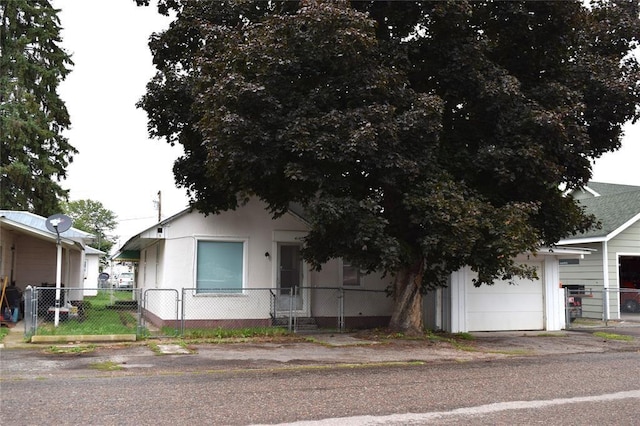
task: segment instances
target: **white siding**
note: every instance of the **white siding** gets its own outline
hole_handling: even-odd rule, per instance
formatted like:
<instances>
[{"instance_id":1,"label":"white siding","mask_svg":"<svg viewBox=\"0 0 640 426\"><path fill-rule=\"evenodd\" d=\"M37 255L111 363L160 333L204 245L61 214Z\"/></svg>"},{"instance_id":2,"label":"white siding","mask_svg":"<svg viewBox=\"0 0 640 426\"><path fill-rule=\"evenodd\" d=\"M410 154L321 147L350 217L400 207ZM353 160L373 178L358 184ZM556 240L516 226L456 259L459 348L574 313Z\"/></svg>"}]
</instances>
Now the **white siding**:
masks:
<instances>
[{"instance_id":1,"label":"white siding","mask_svg":"<svg viewBox=\"0 0 640 426\"><path fill-rule=\"evenodd\" d=\"M559 330L565 328L564 309L564 300L559 286L558 259L554 254L537 256L519 256L516 260L536 267L538 272L538 280L515 279L516 285L512 285L507 282L497 282L491 286L474 287L472 281L476 274L466 267L452 274L449 287L441 290L427 298L427 309L441 309L441 319L437 315L431 315L429 325L439 327L451 332L524 330Z\"/></svg>"},{"instance_id":2,"label":"white siding","mask_svg":"<svg viewBox=\"0 0 640 426\"><path fill-rule=\"evenodd\" d=\"M196 212L188 213L178 217L163 227L162 235L164 239L141 250L140 268L141 282L145 289L176 289L181 292L183 288L196 288L196 252L198 239L217 240L240 240L245 242L245 263L246 278L244 295L225 295L197 294L191 291L185 292L186 320L217 318L215 319L232 319L240 317L247 319L260 319L269 318L270 294L268 290L276 287L277 271L277 243L297 242L307 233L307 225L293 215L287 214L273 220L262 202L253 199L245 207L215 215L205 216ZM349 293L351 302L346 307L345 316L366 316L391 315L391 299L380 293L358 293ZM336 259L329 262L319 271L312 271L307 265L303 273L305 287L341 287L341 261ZM312 311L314 316L336 315L339 301L334 291L315 291L316 299L304 308L309 315ZM383 279L376 273L363 278L363 286L358 289L374 289L383 290L390 282L390 278ZM148 307L154 314L163 319L174 318L173 308L170 303L160 308L161 302ZM140 237L158 238L155 227L149 234ZM212 301L215 302L216 312L211 312ZM172 298L170 294L152 296ZM249 311L242 306L253 306Z\"/></svg>"},{"instance_id":3,"label":"white siding","mask_svg":"<svg viewBox=\"0 0 640 426\"><path fill-rule=\"evenodd\" d=\"M543 287L541 279L533 280L514 278L514 285L506 281L498 281L491 285L483 285L477 288L470 282L466 283L467 301L467 331L476 331L519 330L540 330L544 328L544 320ZM537 268L538 274L542 279L543 272L541 263L528 263Z\"/></svg>"}]
</instances>

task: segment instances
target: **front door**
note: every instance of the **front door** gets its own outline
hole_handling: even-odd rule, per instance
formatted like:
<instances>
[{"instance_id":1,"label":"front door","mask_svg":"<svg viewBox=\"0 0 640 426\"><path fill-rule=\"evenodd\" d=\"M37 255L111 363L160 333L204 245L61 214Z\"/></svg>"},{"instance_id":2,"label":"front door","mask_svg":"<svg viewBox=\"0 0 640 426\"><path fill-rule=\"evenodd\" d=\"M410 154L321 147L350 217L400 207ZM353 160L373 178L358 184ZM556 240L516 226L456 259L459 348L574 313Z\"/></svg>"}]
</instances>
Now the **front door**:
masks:
<instances>
[{"instance_id":1,"label":"front door","mask_svg":"<svg viewBox=\"0 0 640 426\"><path fill-rule=\"evenodd\" d=\"M303 309L303 300L301 287L303 283L303 263L299 244L280 243L278 246L278 275L277 279L278 291L278 311L291 311L289 310L299 311Z\"/></svg>"}]
</instances>

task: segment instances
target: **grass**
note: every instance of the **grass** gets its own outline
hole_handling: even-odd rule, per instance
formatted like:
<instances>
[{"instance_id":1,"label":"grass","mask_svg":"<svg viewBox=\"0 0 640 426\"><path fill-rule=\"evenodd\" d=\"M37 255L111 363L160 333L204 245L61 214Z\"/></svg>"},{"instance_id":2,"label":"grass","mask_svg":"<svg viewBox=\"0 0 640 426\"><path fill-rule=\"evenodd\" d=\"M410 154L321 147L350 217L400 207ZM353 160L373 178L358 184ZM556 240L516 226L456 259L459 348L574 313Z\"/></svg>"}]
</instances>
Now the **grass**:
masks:
<instances>
[{"instance_id":1,"label":"grass","mask_svg":"<svg viewBox=\"0 0 640 426\"><path fill-rule=\"evenodd\" d=\"M5 336L9 334L9 328L7 327L0 327L0 342L3 341Z\"/></svg>"},{"instance_id":2,"label":"grass","mask_svg":"<svg viewBox=\"0 0 640 426\"><path fill-rule=\"evenodd\" d=\"M64 321L60 321L58 327L55 327L53 322L46 322L38 326L37 334L42 335L95 335L118 334L136 334L137 325L136 312L129 310L116 310L111 307L117 300L126 301L132 300L130 291L102 291L96 296L84 298L84 318L70 318Z\"/></svg>"},{"instance_id":3,"label":"grass","mask_svg":"<svg viewBox=\"0 0 640 426\"><path fill-rule=\"evenodd\" d=\"M64 347L54 346L50 346L46 351L47 353L56 354L68 354L75 355L92 352L95 350L96 345L83 345L81 346L68 346Z\"/></svg>"},{"instance_id":4,"label":"grass","mask_svg":"<svg viewBox=\"0 0 640 426\"><path fill-rule=\"evenodd\" d=\"M105 362L93 363L89 365L90 368L102 371L112 371L123 370L124 368L123 366L119 364L112 361L103 361Z\"/></svg>"},{"instance_id":5,"label":"grass","mask_svg":"<svg viewBox=\"0 0 640 426\"><path fill-rule=\"evenodd\" d=\"M186 329L183 338L186 339L232 339L243 338L266 337L278 337L288 335L290 334L285 328L263 327L252 327L254 328L231 329L218 328L204 329L200 328Z\"/></svg>"},{"instance_id":6,"label":"grass","mask_svg":"<svg viewBox=\"0 0 640 426\"><path fill-rule=\"evenodd\" d=\"M553 333L543 333L545 332L536 334L536 337L565 337L568 335L565 333L557 333L559 332Z\"/></svg>"},{"instance_id":7,"label":"grass","mask_svg":"<svg viewBox=\"0 0 640 426\"><path fill-rule=\"evenodd\" d=\"M593 334L594 336L602 338L606 340L632 341L635 340L633 336L614 334L616 333L598 332L594 332Z\"/></svg>"}]
</instances>

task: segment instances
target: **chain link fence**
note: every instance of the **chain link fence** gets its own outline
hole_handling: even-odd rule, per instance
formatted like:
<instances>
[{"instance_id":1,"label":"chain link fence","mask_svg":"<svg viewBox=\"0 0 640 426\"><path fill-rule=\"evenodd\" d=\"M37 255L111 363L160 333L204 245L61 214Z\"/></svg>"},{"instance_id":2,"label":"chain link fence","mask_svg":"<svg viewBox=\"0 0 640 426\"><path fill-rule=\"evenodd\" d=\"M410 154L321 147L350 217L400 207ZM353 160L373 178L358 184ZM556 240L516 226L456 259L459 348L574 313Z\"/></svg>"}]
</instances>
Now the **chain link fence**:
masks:
<instances>
[{"instance_id":1,"label":"chain link fence","mask_svg":"<svg viewBox=\"0 0 640 426\"><path fill-rule=\"evenodd\" d=\"M388 324L393 302L384 291L378 291L337 287L300 287L284 289L265 288L247 289L211 289L204 291L195 288L171 289L156 289L78 288L28 287L24 293L24 307L19 311L24 313L25 335L85 335L134 334L140 337L169 337L195 335L204 330L279 328L292 332L299 332L323 330L340 332L354 329L383 327ZM624 321L630 325L640 326L640 289L603 289L595 283L564 283L567 329L604 324L610 321Z\"/></svg>"},{"instance_id":2,"label":"chain link fence","mask_svg":"<svg viewBox=\"0 0 640 426\"><path fill-rule=\"evenodd\" d=\"M564 284L565 292L566 323L568 328L579 328L592 326L607 325L612 321L624 322L628 326L640 326L640 289L621 288L605 289L597 282L584 282L580 283Z\"/></svg>"},{"instance_id":3,"label":"chain link fence","mask_svg":"<svg viewBox=\"0 0 640 426\"><path fill-rule=\"evenodd\" d=\"M211 330L277 328L292 332L316 331L320 330L342 332L348 329L369 328L387 325L391 309L391 300L384 291L379 291L333 287L301 287L277 289L271 288L239 289L225 288L203 290L195 288L167 289L64 288L46 287L27 287L24 293L24 323L26 336L43 335L91 335L134 334L140 337L161 337L194 336L210 334Z\"/></svg>"},{"instance_id":4,"label":"chain link fence","mask_svg":"<svg viewBox=\"0 0 640 426\"><path fill-rule=\"evenodd\" d=\"M58 289L48 286L46 287L27 287L24 293L24 313L25 335L29 337L35 335L103 335L142 334L140 327L141 310L138 302L140 291L135 289L63 288Z\"/></svg>"}]
</instances>

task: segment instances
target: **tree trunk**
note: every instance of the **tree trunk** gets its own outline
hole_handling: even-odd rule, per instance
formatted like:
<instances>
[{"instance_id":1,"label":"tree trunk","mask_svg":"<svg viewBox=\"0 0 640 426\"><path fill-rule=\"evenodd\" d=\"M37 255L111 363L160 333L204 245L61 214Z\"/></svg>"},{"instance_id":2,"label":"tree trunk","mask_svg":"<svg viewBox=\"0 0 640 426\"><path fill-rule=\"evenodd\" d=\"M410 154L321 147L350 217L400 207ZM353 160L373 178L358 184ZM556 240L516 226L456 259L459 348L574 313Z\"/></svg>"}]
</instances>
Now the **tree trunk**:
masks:
<instances>
[{"instance_id":1,"label":"tree trunk","mask_svg":"<svg viewBox=\"0 0 640 426\"><path fill-rule=\"evenodd\" d=\"M402 270L397 273L394 282L394 308L389 326L391 330L409 335L422 335L424 332L424 327L422 309L422 305L423 296L420 290L422 281L423 271L423 263L420 262L412 267L408 267Z\"/></svg>"}]
</instances>

